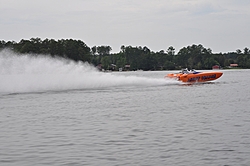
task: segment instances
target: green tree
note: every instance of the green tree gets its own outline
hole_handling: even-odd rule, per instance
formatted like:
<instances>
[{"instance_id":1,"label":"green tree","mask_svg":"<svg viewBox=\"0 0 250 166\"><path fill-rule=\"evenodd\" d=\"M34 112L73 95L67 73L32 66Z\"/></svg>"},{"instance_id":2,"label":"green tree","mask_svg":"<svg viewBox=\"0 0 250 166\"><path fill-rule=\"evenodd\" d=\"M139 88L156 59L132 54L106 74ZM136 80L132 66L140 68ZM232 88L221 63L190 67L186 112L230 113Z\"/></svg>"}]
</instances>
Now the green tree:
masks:
<instances>
[{"instance_id":1,"label":"green tree","mask_svg":"<svg viewBox=\"0 0 250 166\"><path fill-rule=\"evenodd\" d=\"M6 42L3 40L1 40L0 43L0 49L5 47Z\"/></svg>"},{"instance_id":2,"label":"green tree","mask_svg":"<svg viewBox=\"0 0 250 166\"><path fill-rule=\"evenodd\" d=\"M244 53L245 55L250 54L250 52L249 48L245 47L247 48L244 48Z\"/></svg>"},{"instance_id":3,"label":"green tree","mask_svg":"<svg viewBox=\"0 0 250 166\"><path fill-rule=\"evenodd\" d=\"M98 46L97 48L97 52L100 56L109 55L111 50L113 49L109 46Z\"/></svg>"},{"instance_id":4,"label":"green tree","mask_svg":"<svg viewBox=\"0 0 250 166\"><path fill-rule=\"evenodd\" d=\"M241 54L243 52L239 49L237 49L236 52L237 54Z\"/></svg>"},{"instance_id":5,"label":"green tree","mask_svg":"<svg viewBox=\"0 0 250 166\"><path fill-rule=\"evenodd\" d=\"M105 57L102 57L101 61L103 68L107 70L107 68L108 70L111 64L110 58L107 56L103 56Z\"/></svg>"},{"instance_id":6,"label":"green tree","mask_svg":"<svg viewBox=\"0 0 250 166\"><path fill-rule=\"evenodd\" d=\"M98 47L94 46L91 48L91 52L93 56L95 56L97 52L97 48Z\"/></svg>"},{"instance_id":7,"label":"green tree","mask_svg":"<svg viewBox=\"0 0 250 166\"><path fill-rule=\"evenodd\" d=\"M212 55L212 51L209 47L208 49L204 48L201 44L198 45L194 45L182 48L178 53L174 60L177 65L182 67L183 68L187 68L185 67L192 68L200 68L201 65L200 64L206 68L204 63L206 59L206 64L207 66L208 62L207 58L211 55Z\"/></svg>"},{"instance_id":8,"label":"green tree","mask_svg":"<svg viewBox=\"0 0 250 166\"><path fill-rule=\"evenodd\" d=\"M167 50L167 54L173 56L175 55L175 48L172 46L170 46Z\"/></svg>"}]
</instances>

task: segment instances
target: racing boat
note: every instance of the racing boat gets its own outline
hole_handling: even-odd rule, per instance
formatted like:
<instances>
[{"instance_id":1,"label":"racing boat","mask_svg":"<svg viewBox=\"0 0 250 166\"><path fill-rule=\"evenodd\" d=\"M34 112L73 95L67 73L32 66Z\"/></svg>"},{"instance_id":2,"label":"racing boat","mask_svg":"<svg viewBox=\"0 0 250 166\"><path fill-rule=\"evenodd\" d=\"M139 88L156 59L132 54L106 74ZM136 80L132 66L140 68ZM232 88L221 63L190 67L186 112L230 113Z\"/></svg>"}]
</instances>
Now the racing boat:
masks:
<instances>
[{"instance_id":1,"label":"racing boat","mask_svg":"<svg viewBox=\"0 0 250 166\"><path fill-rule=\"evenodd\" d=\"M196 82L201 82L212 81L217 79L221 77L223 73L221 72L198 72L194 70L188 71L188 69L183 69L181 72L177 73L170 73L165 76L165 78L174 78L180 81L185 82L191 83Z\"/></svg>"}]
</instances>

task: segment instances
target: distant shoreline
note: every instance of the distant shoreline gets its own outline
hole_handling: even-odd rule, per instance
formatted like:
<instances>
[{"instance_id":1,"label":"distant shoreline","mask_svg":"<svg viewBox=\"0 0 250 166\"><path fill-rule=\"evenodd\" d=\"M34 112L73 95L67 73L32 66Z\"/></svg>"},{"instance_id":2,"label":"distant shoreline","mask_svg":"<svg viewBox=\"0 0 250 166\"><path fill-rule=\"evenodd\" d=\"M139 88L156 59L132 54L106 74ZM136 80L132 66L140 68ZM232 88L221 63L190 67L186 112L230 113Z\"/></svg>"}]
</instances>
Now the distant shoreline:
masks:
<instances>
[{"instance_id":1,"label":"distant shoreline","mask_svg":"<svg viewBox=\"0 0 250 166\"><path fill-rule=\"evenodd\" d=\"M217 65L224 69L233 64L237 64L238 68L246 69L250 69L250 51L247 47L242 50L239 49L234 52L222 53L213 53L211 49L203 47L201 44L197 45L193 44L193 45L181 48L177 53L174 47L170 46L165 50L161 50L156 52L152 51L146 46L126 46L122 45L119 53L111 53L112 48L106 45L89 47L82 40L64 39L59 40L49 39L32 38L28 40L23 39L18 42L12 41L0 41L0 50L9 49L17 53L24 54L30 54L38 56L41 55L48 55L52 57L59 57L77 61L87 62L96 66L100 69L116 71L123 70L136 70L140 69L146 71L153 70L151 71L166 70L178 70L183 68L208 70Z\"/></svg>"}]
</instances>

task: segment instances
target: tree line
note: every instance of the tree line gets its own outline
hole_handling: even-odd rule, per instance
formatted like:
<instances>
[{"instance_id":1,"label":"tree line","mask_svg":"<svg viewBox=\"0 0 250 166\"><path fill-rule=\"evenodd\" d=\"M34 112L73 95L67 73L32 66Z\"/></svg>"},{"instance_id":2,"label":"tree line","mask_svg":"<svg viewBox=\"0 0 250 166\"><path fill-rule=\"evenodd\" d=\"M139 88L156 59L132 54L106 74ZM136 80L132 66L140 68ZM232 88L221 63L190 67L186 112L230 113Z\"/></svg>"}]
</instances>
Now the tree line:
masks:
<instances>
[{"instance_id":1,"label":"tree line","mask_svg":"<svg viewBox=\"0 0 250 166\"><path fill-rule=\"evenodd\" d=\"M237 63L240 68L250 68L250 51L247 47L242 50L238 49L234 52L222 53L212 53L211 48L206 48L201 44L184 47L177 52L173 46L169 46L166 50L161 50L156 52L152 51L146 46L126 46L122 45L118 53L111 53L112 49L110 46L97 46L89 47L82 40L64 39L59 40L49 39L32 38L28 41L23 39L18 42L0 40L0 49L8 48L19 53L27 53L39 55L40 54L45 54L54 57L56 56L78 61L88 62L96 66L101 65L104 70L117 70L121 68L128 70L171 70L184 68L201 69L211 69L215 64L223 68L227 68L231 64Z\"/></svg>"}]
</instances>

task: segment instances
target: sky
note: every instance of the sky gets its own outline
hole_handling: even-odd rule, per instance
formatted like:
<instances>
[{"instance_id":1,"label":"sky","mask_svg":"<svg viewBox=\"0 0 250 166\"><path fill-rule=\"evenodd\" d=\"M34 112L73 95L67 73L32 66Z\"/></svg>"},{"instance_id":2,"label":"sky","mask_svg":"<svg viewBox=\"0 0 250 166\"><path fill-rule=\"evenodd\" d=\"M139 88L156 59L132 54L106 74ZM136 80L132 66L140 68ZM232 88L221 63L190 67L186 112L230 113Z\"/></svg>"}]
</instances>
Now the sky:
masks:
<instances>
[{"instance_id":1,"label":"sky","mask_svg":"<svg viewBox=\"0 0 250 166\"><path fill-rule=\"evenodd\" d=\"M89 47L105 45L111 47L114 53L119 52L122 45L127 46L146 46L152 51L166 50L172 45L177 53L181 48L197 44L201 44L206 48L210 48L213 53L224 53L236 51L238 49L250 48L250 0L17 0L0 0L0 40L18 42L22 39L28 39L38 37L42 39L72 39L81 40L86 43Z\"/></svg>"}]
</instances>

